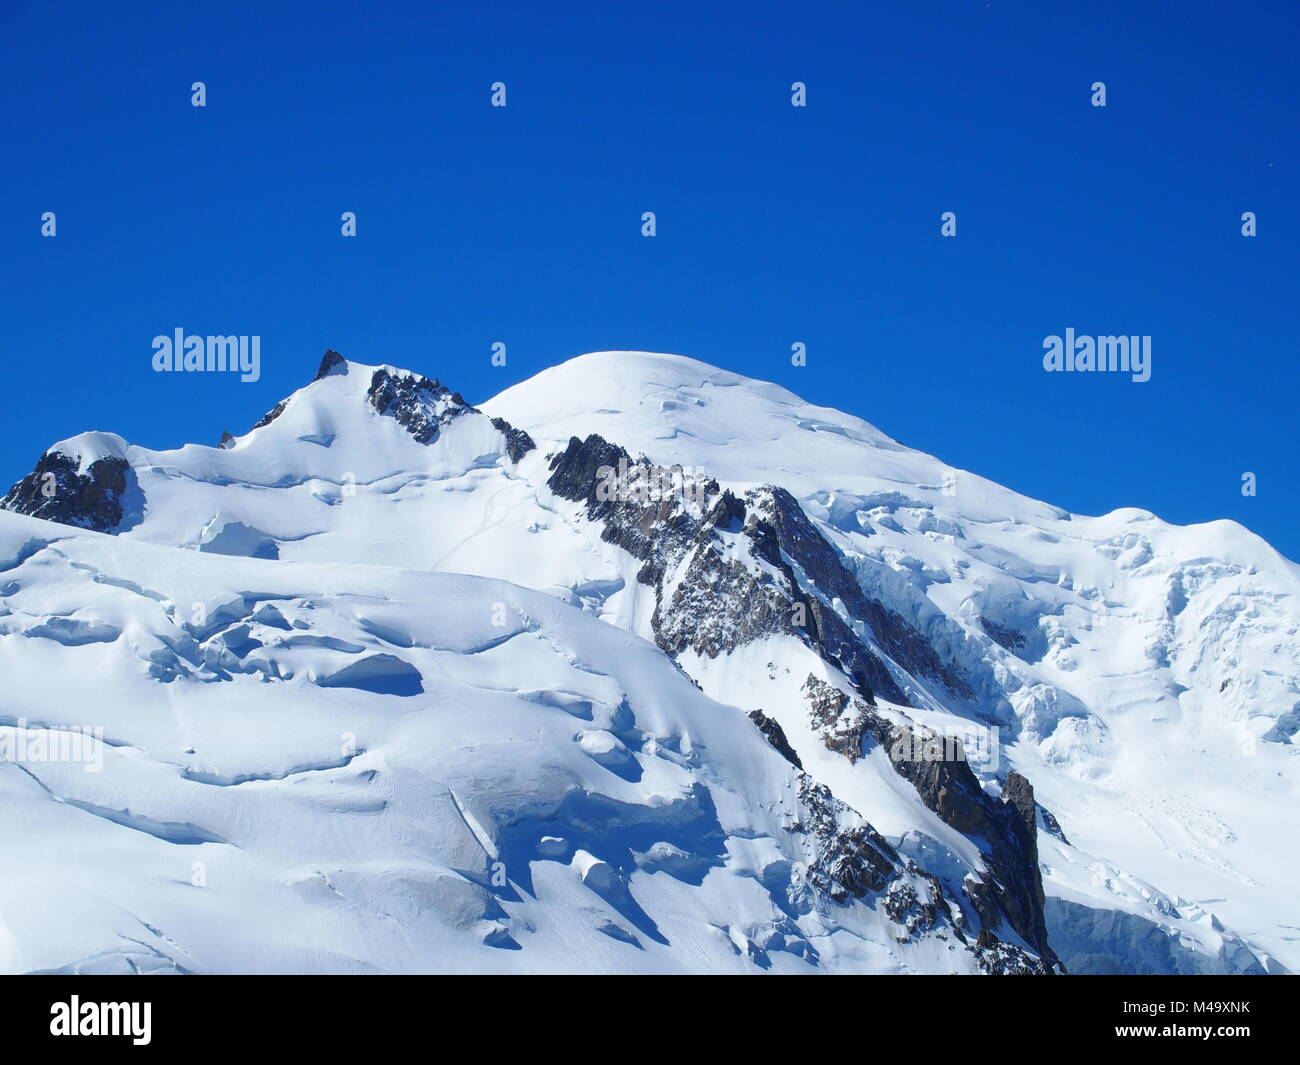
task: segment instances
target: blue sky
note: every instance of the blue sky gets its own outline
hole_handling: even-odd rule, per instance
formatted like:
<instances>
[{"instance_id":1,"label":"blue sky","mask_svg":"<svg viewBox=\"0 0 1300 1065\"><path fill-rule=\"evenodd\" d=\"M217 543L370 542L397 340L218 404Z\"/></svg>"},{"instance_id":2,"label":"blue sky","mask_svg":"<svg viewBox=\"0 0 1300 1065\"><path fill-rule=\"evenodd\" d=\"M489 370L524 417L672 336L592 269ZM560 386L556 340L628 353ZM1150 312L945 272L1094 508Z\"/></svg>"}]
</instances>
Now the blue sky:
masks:
<instances>
[{"instance_id":1,"label":"blue sky","mask_svg":"<svg viewBox=\"0 0 1300 1065\"><path fill-rule=\"evenodd\" d=\"M0 337L7 362L0 481L17 480L51 442L95 427L159 449L245 431L268 407L310 378L324 349L421 370L477 401L581 351L624 348L681 352L863 416L902 441L1024 492L1086 514L1139 505L1179 524L1230 516L1300 559L1295 434L1299 209L1295 51L1300 8L1290 3L1062 4L987 2L546 4L69 4L0 2L0 243ZM261 381L151 372L152 337L175 330L262 336ZM1043 372L1042 339L1070 327L1081 333L1152 335L1153 379ZM358 237L340 236L340 213L357 212ZM957 212L958 236L939 236L941 212ZM508 107L489 106L492 82L506 82ZM1260 235L1242 238L1240 215L1256 212ZM808 107L789 105L793 81L807 83ZM58 236L40 237L43 211L57 213ZM1107 107L1090 106L1092 82L1107 83ZM808 345L808 366L789 365L794 341ZM190 106L193 81L207 84L207 107ZM657 236L639 235L645 210L657 212ZM1242 472L1258 475L1258 496L1241 496ZM507 344L507 367L490 366L493 342Z\"/></svg>"}]
</instances>

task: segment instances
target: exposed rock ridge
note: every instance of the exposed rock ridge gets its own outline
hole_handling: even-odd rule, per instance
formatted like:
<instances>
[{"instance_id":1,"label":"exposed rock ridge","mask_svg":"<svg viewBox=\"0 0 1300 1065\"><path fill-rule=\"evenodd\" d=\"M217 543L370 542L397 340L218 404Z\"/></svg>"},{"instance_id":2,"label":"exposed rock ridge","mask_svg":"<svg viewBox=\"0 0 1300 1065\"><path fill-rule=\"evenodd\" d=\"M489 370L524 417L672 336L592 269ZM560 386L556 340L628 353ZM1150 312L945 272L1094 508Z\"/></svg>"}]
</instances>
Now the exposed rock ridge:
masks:
<instances>
[{"instance_id":1,"label":"exposed rock ridge","mask_svg":"<svg viewBox=\"0 0 1300 1065\"><path fill-rule=\"evenodd\" d=\"M952 939L974 954L984 971L991 974L1048 975L1060 964L1049 951L1037 957L1022 948L999 939L992 929L1002 923L998 913L990 925L985 913L975 908L982 926L975 936L961 906L948 898L939 879L902 856L864 819L806 773L800 773L798 798L805 817L792 828L805 834L813 850L805 874L809 886L839 905L874 896L881 897L886 914L898 927L897 939L904 941L928 935Z\"/></svg>"},{"instance_id":2,"label":"exposed rock ridge","mask_svg":"<svg viewBox=\"0 0 1300 1065\"><path fill-rule=\"evenodd\" d=\"M41 457L33 471L14 484L0 503L0 508L93 531L119 532L128 516L123 497L139 486L127 460L111 454L91 462L82 473L77 460L53 449ZM483 413L433 379L381 368L374 372L367 394L368 401L378 414L394 417L419 443L434 444L445 426L461 415ZM494 416L490 424L504 436L506 455L516 464L536 445L529 434ZM313 381L349 372L350 363L336 351L328 350L324 356ZM270 425L286 410L291 397L280 401L251 427L255 430ZM237 437L223 431L217 447L226 451L237 444Z\"/></svg>"},{"instance_id":3,"label":"exposed rock ridge","mask_svg":"<svg viewBox=\"0 0 1300 1065\"><path fill-rule=\"evenodd\" d=\"M382 367L374 371L367 394L368 402L378 414L392 417L408 431L417 442L428 445L436 442L443 430L456 419L470 414L481 415L481 411L465 401L461 394L448 389L436 379L400 372L396 373ZM502 418L492 418L490 424L505 436L507 454L515 463L536 446L526 431L516 429Z\"/></svg>"},{"instance_id":4,"label":"exposed rock ridge","mask_svg":"<svg viewBox=\"0 0 1300 1065\"><path fill-rule=\"evenodd\" d=\"M694 508L671 494L615 497L601 491L602 470L654 471L646 460L634 460L624 449L592 433L584 440L573 437L564 451L551 458L549 486L558 496L585 504L588 518L602 525L601 536L644 562L637 579L659 592L652 623L659 646L675 655L688 648L711 658L756 639L775 634L796 635L847 675L870 703L877 694L898 704L909 702L890 669L830 604L836 601L885 653L912 675L935 679L958 696L971 697L972 691L904 618L865 595L833 546L818 531L789 492L771 485L752 490L742 499L710 480L703 483ZM732 551L725 540L738 532L744 537L745 551ZM747 564L746 553L766 566Z\"/></svg>"},{"instance_id":5,"label":"exposed rock ridge","mask_svg":"<svg viewBox=\"0 0 1300 1065\"><path fill-rule=\"evenodd\" d=\"M1050 965L1059 964L1048 943L1044 910L1044 893L1038 860L1037 831L1038 809L1030 782L1014 770L1006 776L1001 801L986 793L958 745L955 757L929 756L931 734L887 721L871 707L810 674L804 686L812 722L828 748L855 761L872 743L883 748L896 772L913 785L924 804L949 825L981 845L988 868L983 878L970 884L967 892L986 930L995 931L1003 920Z\"/></svg>"}]
</instances>

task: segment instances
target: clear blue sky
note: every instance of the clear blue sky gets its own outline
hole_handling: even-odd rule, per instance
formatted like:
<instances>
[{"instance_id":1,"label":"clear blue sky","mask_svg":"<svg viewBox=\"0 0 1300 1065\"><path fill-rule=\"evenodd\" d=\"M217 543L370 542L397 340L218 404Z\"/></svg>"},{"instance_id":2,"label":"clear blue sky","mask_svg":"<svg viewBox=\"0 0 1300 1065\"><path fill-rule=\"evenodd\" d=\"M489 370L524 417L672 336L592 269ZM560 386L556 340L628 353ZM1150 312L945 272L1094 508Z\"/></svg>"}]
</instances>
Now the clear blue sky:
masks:
<instances>
[{"instance_id":1,"label":"clear blue sky","mask_svg":"<svg viewBox=\"0 0 1300 1065\"><path fill-rule=\"evenodd\" d=\"M155 448L245 431L268 407L310 378L324 349L421 370L479 401L553 363L590 349L629 348L686 353L861 415L901 440L1036 497L1088 514L1137 505L1178 523L1233 517L1300 559L1296 442L1300 87L1295 62L1298 4L1023 2L512 4L159 3L107 5L0 0L0 244L0 338L6 363L0 481L17 480L52 441L95 427ZM152 337L175 329L262 336L262 381L151 372ZM1152 335L1153 380L1043 373L1042 338L1071 326L1081 333ZM941 211L958 213L958 237L939 237ZM792 81L808 83L808 108L790 107ZM355 240L338 234L343 210L359 215ZM58 237L40 237L41 212L57 212ZM508 107L489 107L489 85L506 82ZM808 344L809 366L790 367L792 342ZM1258 213L1259 237L1239 235L1245 210ZM1241 497L1242 471L1259 475L1258 497ZM508 344L508 367L489 365L492 342ZM639 235L644 210L657 212L658 236ZM1108 107L1090 106L1090 85L1106 82ZM193 81L207 83L207 108L190 106Z\"/></svg>"}]
</instances>

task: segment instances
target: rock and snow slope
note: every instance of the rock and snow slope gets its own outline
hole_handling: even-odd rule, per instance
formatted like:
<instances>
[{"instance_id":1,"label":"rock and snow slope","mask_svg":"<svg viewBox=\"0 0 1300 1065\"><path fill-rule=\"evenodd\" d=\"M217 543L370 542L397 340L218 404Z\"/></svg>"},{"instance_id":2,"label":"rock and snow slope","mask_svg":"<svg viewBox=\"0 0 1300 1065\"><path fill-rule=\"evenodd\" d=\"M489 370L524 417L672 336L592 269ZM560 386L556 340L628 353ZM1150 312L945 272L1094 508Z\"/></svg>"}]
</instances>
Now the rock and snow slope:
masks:
<instances>
[{"instance_id":1,"label":"rock and snow slope","mask_svg":"<svg viewBox=\"0 0 1300 1065\"><path fill-rule=\"evenodd\" d=\"M1011 944L977 943L982 923L968 899L946 897L936 881L774 749L742 711L707 699L654 647L550 596L482 578L385 568L210 557L5 514L0 525L4 602L0 656L6 678L4 737L22 736L29 758L0 768L0 964L6 971L746 971L984 971L1037 965ZM43 756L84 726L99 730L77 758Z\"/></svg>"},{"instance_id":2,"label":"rock and snow slope","mask_svg":"<svg viewBox=\"0 0 1300 1065\"><path fill-rule=\"evenodd\" d=\"M1033 501L901 445L863 421L683 357L619 352L581 356L508 390L478 410L434 380L327 355L317 376L243 436L157 453L98 432L56 444L6 498L0 517L0 659L7 681L0 740L84 724L104 727L103 772L53 762L0 765L6 868L0 883L0 968L131 967L204 971L477 969L1001 971L1065 966L1076 971L1279 971L1299 965L1293 899L1300 643L1297 568L1234 523L1176 528L1134 509L1088 519ZM689 498L614 498L599 491L600 469L684 465L705 488ZM991 742L970 763L917 755L927 729Z\"/></svg>"}]
</instances>

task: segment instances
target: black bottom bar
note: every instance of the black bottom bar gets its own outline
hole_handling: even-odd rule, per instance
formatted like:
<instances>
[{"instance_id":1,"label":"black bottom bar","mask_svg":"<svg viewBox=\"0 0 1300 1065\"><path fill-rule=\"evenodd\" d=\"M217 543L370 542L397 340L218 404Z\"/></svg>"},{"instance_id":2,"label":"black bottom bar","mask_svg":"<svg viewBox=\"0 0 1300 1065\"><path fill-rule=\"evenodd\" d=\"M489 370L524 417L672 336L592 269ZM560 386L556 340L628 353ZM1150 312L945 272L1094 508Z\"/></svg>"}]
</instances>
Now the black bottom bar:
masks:
<instances>
[{"instance_id":1,"label":"black bottom bar","mask_svg":"<svg viewBox=\"0 0 1300 1065\"><path fill-rule=\"evenodd\" d=\"M92 1051L110 1042L133 1051L266 1051L381 1052L398 1040L477 1034L492 1043L504 1037L553 1039L623 1033L629 1024L677 1026L672 1016L700 1031L716 1030L733 1050L737 1041L766 1042L774 1022L811 1036L822 1018L836 1043L888 1033L923 1045L937 1035L975 1051L1013 1039L1040 1052L1056 1044L1064 1051L1128 1044L1206 1044L1228 1053L1234 1044L1281 1038L1293 1009L1294 986L1282 978L1208 977L1124 977L1102 978L844 977L836 985L815 978L731 979L731 987L700 987L699 979L635 978L617 990L606 980L594 987L583 977L250 977L124 978L9 977L0 982L0 1003L8 1049L47 1050L64 1043ZM720 1026L706 1024L711 1001L727 1021ZM700 1047L692 1036L692 1058Z\"/></svg>"}]
</instances>

